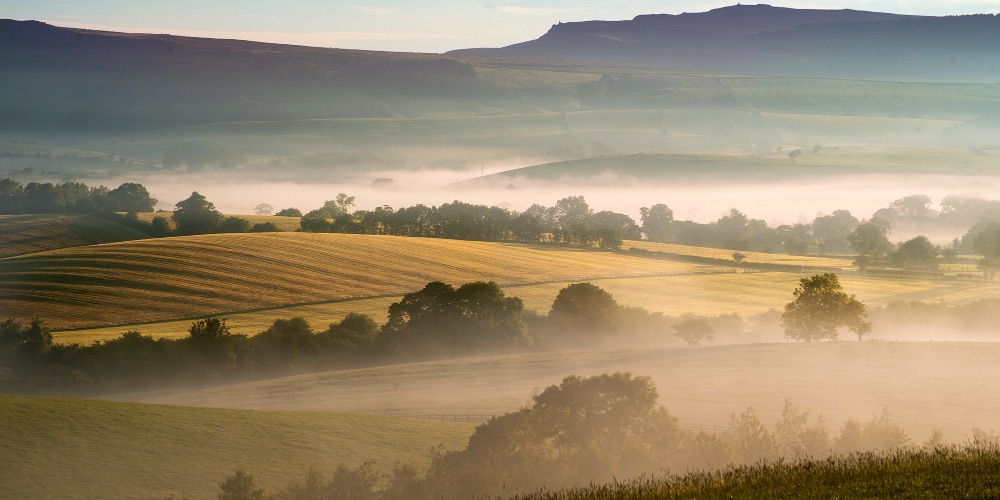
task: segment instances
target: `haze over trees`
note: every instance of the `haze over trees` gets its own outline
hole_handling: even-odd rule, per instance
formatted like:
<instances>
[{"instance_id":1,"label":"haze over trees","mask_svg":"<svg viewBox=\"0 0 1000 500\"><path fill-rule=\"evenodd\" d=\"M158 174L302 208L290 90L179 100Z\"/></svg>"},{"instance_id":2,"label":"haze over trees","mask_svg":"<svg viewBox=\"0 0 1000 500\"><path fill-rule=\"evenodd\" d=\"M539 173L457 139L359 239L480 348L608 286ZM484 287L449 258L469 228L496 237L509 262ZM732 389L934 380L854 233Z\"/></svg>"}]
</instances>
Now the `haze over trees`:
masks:
<instances>
[{"instance_id":1,"label":"haze over trees","mask_svg":"<svg viewBox=\"0 0 1000 500\"><path fill-rule=\"evenodd\" d=\"M865 334L871 333L871 324L866 321L867 313L865 305L853 296L845 293L836 275L831 272L800 279L800 284L793 292L794 300L786 305L781 320L787 338L807 342L817 341L826 339L837 340L839 328L845 327L857 335L860 342Z\"/></svg>"}]
</instances>

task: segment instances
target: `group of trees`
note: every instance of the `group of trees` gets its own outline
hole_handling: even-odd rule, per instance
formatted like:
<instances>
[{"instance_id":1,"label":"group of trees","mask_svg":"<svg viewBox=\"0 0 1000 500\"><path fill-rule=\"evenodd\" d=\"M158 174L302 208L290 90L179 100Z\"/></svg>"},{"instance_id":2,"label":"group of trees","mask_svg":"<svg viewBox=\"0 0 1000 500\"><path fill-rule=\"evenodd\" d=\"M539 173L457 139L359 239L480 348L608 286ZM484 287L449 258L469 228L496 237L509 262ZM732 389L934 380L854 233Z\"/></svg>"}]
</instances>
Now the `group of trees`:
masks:
<instances>
[{"instance_id":1,"label":"group of trees","mask_svg":"<svg viewBox=\"0 0 1000 500\"><path fill-rule=\"evenodd\" d=\"M276 496L282 499L336 499L340 498L395 499L499 497L582 484L606 483L642 475L657 476L666 471L709 470L740 464L750 465L808 458L816 459L862 451L916 448L911 439L885 410L865 422L847 420L837 435L829 431L822 416L815 417L786 400L782 415L772 430L762 423L753 408L731 416L728 433L689 432L660 404L656 387L650 378L621 372L588 377L570 376L533 397L532 406L494 418L476 428L465 449L453 451L435 450L429 469L421 476L412 466L397 463L390 474L379 474L370 460L353 469L340 465L328 478L311 468L300 481L293 481ZM240 470L220 482L218 499L269 498L269 493L256 484L253 474ZM924 446L931 448L941 445L939 432L935 432Z\"/></svg>"},{"instance_id":2,"label":"group of trees","mask_svg":"<svg viewBox=\"0 0 1000 500\"><path fill-rule=\"evenodd\" d=\"M417 205L396 209L386 206L349 213L354 198L342 193L334 200L326 202L323 207L305 214L300 223L302 231L432 237L486 241L538 241L547 239L612 249L619 248L623 239L641 239L641 229L632 218L624 214L608 211L594 212L581 195L559 199L552 208L536 204L521 213L500 207L472 204L456 201L436 206Z\"/></svg>"},{"instance_id":3,"label":"group of trees","mask_svg":"<svg viewBox=\"0 0 1000 500\"><path fill-rule=\"evenodd\" d=\"M1000 263L1000 201L952 196L943 198L940 211L932 210L930 197L915 194L892 202L868 220L860 220L846 210L836 210L831 214L817 216L811 223L771 226L761 219L753 219L733 208L711 224L674 219L673 211L663 203L641 208L641 225L627 215L606 210L595 212L581 195L562 198L551 207L535 204L522 212L456 201L436 206L418 205L397 209L387 206L351 212L356 199L342 192L319 208L304 215L296 208L281 209L275 216L300 216L300 231L433 237L485 241L554 241L618 250L625 240L646 240L747 251L778 252L800 255L810 253L854 253L859 270L865 271L872 265L928 270L936 269L939 255L953 261L959 252L973 252L983 257L978 263L989 280ZM6 178L0 180L0 214L37 213L87 213L98 214L152 212L157 202L141 184L125 183L114 189L69 182L57 184L32 182L25 186ZM177 203L169 216L155 216L145 231L154 236L280 231L274 222L252 223L243 217L222 215L204 195L194 191L188 198ZM926 236L917 236L893 246L889 239L890 227L920 228L935 224L969 224L967 233L946 249L933 244ZM273 207L262 203L254 210L259 214L271 214Z\"/></svg>"},{"instance_id":4,"label":"group of trees","mask_svg":"<svg viewBox=\"0 0 1000 500\"><path fill-rule=\"evenodd\" d=\"M25 390L49 387L101 390L135 388L176 383L213 381L305 371L358 366L381 362L496 353L529 349L552 349L670 343L670 333L692 345L710 339L717 329L743 332L744 321L736 315L714 317L683 315L677 318L619 304L608 292L590 283L572 284L560 290L546 316L526 312L520 298L506 296L495 282L471 282L456 288L441 282L430 282L422 289L408 294L388 308L388 321L381 326L368 315L354 313L318 332L303 318L280 319L255 337L231 332L225 321L214 317L193 323L186 337L180 339L154 338L130 330L118 338L86 346L53 344L51 335L38 319L25 327L11 319L0 324L0 387ZM835 275L826 274L804 279L781 318L787 338L803 341L835 339L840 328L847 327L861 338L871 330L864 305L843 292Z\"/></svg>"},{"instance_id":5,"label":"group of trees","mask_svg":"<svg viewBox=\"0 0 1000 500\"><path fill-rule=\"evenodd\" d=\"M136 183L124 183L112 190L104 186L90 187L80 182L46 183L33 182L23 185L11 179L3 178L0 181L0 214L44 214L61 213L104 214L118 212L148 212L154 210L157 200L151 197L144 185Z\"/></svg>"}]
</instances>

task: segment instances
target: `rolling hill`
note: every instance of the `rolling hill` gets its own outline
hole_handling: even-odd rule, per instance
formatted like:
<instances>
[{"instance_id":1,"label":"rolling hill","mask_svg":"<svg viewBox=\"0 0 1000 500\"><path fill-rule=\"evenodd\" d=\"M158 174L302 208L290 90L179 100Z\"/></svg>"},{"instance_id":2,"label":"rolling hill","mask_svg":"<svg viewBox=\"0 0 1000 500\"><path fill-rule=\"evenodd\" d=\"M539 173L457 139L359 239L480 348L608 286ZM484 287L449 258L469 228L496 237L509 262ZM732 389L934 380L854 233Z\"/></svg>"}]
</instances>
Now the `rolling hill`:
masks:
<instances>
[{"instance_id":1,"label":"rolling hill","mask_svg":"<svg viewBox=\"0 0 1000 500\"><path fill-rule=\"evenodd\" d=\"M989 431L1000 406L1000 396L990 389L1000 370L994 360L1000 353L999 343L945 342L840 342L725 345L705 347L539 353L447 360L311 374L195 390L179 390L119 395L117 400L216 407L376 412L387 414L502 414L525 405L532 396L572 374L584 376L621 371L651 376L659 391L661 403L684 424L727 425L729 415L753 406L769 429L780 417L784 400L789 398L799 408L823 415L833 434L850 417L863 422L887 407L895 420L906 426L915 442L923 441L935 427L944 430L948 442L962 442L975 426Z\"/></svg>"},{"instance_id":2,"label":"rolling hill","mask_svg":"<svg viewBox=\"0 0 1000 500\"><path fill-rule=\"evenodd\" d=\"M326 477L341 463L353 468L368 460L374 460L380 472L389 472L395 459L424 469L429 463L428 450L440 444L451 450L463 448L474 424L439 422L361 414L213 409L122 403L66 398L0 396L0 417L5 423L4 437L0 442L0 457L6 465L0 471L3 496L9 498L111 498L146 499L215 497L218 482L240 467L252 471L264 487L276 492L293 480L299 480L312 465Z\"/></svg>"},{"instance_id":3,"label":"rolling hill","mask_svg":"<svg viewBox=\"0 0 1000 500\"><path fill-rule=\"evenodd\" d=\"M97 245L39 253L0 260L0 316L27 319L40 316L54 329L197 317L214 314L365 297L396 296L420 289L430 280L457 283L489 279L505 285L618 276L659 275L710 271L713 266L633 257L610 253L542 246L382 236L288 233L262 233L181 237Z\"/></svg>"},{"instance_id":4,"label":"rolling hill","mask_svg":"<svg viewBox=\"0 0 1000 500\"><path fill-rule=\"evenodd\" d=\"M13 256L64 248L149 238L146 234L113 221L87 215L0 215L0 259Z\"/></svg>"}]
</instances>

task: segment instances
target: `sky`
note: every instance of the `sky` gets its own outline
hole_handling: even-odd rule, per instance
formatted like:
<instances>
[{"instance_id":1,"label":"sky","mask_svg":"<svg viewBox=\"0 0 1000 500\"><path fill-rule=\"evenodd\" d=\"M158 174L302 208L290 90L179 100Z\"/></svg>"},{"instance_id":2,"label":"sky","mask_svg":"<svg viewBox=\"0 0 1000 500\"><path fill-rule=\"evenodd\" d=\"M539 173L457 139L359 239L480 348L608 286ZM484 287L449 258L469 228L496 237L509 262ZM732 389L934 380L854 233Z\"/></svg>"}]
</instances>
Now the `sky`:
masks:
<instances>
[{"instance_id":1,"label":"sky","mask_svg":"<svg viewBox=\"0 0 1000 500\"><path fill-rule=\"evenodd\" d=\"M314 46L408 52L441 52L461 48L502 46L537 38L556 23L599 19L614 20L628 19L641 14L699 12L736 3L731 1L686 0L672 1L630 0L385 0L378 1L350 0L344 2L325 0L172 0L164 2L136 0L0 0L0 18L41 20L55 25L114 31L172 34L186 36L241 39ZM845 8L906 14L943 15L983 13L1000 13L1000 0L883 0L843 0L838 3L803 0L789 0L775 5L785 7L835 9Z\"/></svg>"}]
</instances>

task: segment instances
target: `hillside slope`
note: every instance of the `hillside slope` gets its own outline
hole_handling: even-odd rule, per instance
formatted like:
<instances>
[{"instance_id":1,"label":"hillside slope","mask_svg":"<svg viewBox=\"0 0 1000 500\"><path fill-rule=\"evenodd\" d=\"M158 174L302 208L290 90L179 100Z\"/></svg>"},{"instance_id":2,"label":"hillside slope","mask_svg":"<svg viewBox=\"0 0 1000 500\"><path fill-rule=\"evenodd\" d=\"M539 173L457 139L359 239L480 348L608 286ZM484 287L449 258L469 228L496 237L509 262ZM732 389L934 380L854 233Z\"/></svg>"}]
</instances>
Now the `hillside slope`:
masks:
<instances>
[{"instance_id":1,"label":"hillside slope","mask_svg":"<svg viewBox=\"0 0 1000 500\"><path fill-rule=\"evenodd\" d=\"M121 400L218 407L381 412L395 414L498 414L519 409L532 395L572 374L584 376L621 371L651 376L661 397L661 403L684 423L726 425L729 416L753 406L769 429L779 420L785 399L791 399L796 407L823 415L831 432L836 433L847 418L866 421L887 407L895 420L906 426L915 442L924 441L934 427L942 429L948 442L961 442L973 427L995 428L995 415L1000 409L1000 394L991 389L1000 372L996 359L1000 354L1000 343L843 341L814 343L725 345L705 347L537 353L428 362L303 375L199 390L122 395Z\"/></svg>"},{"instance_id":2,"label":"hillside slope","mask_svg":"<svg viewBox=\"0 0 1000 500\"><path fill-rule=\"evenodd\" d=\"M52 329L141 322L341 299L402 294L417 290L433 280L458 284L479 280L509 284L577 280L613 276L659 275L710 271L714 266L642 258L611 253L547 246L363 235L288 233L206 235L106 244L45 252L0 260L0 317L43 318Z\"/></svg>"},{"instance_id":3,"label":"hillside slope","mask_svg":"<svg viewBox=\"0 0 1000 500\"><path fill-rule=\"evenodd\" d=\"M652 66L767 75L922 81L993 81L997 70L995 52L1000 43L1000 18L992 15L928 17L845 10L801 10L763 5L734 5L700 13L639 16L631 20L560 23L539 38L497 49L471 49L454 52L460 54L524 56L624 62Z\"/></svg>"},{"instance_id":4,"label":"hillside slope","mask_svg":"<svg viewBox=\"0 0 1000 500\"><path fill-rule=\"evenodd\" d=\"M372 459L383 472L396 460L423 468L429 464L428 450L440 444L451 450L464 448L473 424L423 421L368 415L319 412L283 412L192 408L60 398L0 396L0 418L5 422L4 437L0 442L0 459L5 465L0 470L0 496L7 498L140 498L161 499L174 495L181 498L214 498L218 482L238 468L252 470L262 485L275 492L292 480L299 480L311 465L327 477L340 463L353 467Z\"/></svg>"},{"instance_id":5,"label":"hillside slope","mask_svg":"<svg viewBox=\"0 0 1000 500\"><path fill-rule=\"evenodd\" d=\"M150 237L141 232L109 220L87 215L0 215L0 258L71 247L143 239Z\"/></svg>"}]
</instances>

